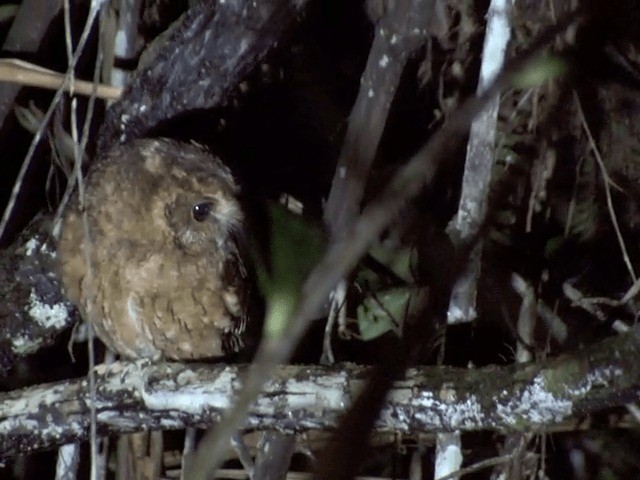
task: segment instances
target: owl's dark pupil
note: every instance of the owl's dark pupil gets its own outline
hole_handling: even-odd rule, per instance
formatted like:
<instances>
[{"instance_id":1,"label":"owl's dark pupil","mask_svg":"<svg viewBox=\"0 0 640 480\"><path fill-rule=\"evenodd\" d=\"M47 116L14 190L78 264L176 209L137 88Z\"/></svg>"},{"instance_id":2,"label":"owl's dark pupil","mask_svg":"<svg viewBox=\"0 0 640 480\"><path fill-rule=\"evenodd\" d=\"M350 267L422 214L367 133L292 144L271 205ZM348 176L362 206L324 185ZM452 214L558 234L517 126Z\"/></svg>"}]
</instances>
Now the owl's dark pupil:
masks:
<instances>
[{"instance_id":1,"label":"owl's dark pupil","mask_svg":"<svg viewBox=\"0 0 640 480\"><path fill-rule=\"evenodd\" d=\"M195 220L201 222L207 219L212 209L212 202L203 202L194 205L192 209L192 215Z\"/></svg>"}]
</instances>

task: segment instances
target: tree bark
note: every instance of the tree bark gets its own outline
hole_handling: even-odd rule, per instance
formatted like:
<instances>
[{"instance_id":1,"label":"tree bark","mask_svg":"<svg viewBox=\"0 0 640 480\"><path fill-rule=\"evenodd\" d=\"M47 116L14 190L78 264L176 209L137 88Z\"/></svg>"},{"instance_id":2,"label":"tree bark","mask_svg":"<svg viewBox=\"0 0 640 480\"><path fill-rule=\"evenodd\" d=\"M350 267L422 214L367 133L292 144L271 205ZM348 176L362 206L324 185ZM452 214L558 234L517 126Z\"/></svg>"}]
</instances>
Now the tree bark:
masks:
<instances>
[{"instance_id":1,"label":"tree bark","mask_svg":"<svg viewBox=\"0 0 640 480\"><path fill-rule=\"evenodd\" d=\"M404 379L394 384L375 424L375 430L414 433L481 430L520 431L547 427L576 415L583 415L636 400L640 391L640 373L635 360L640 352L640 325L625 334L608 339L578 352L539 363L499 367L491 366L474 370L439 367L409 368ZM86 378L32 387L0 395L0 459L26 452L86 439L89 428L89 404L94 400L96 409L99 434L125 433L147 429L176 429L188 426L205 427L215 424L232 404L242 385L246 366L213 365L153 364L137 362L97 367L97 398L91 399ZM346 408L357 396L372 368L345 364L334 367L310 366L281 366L250 410L243 428L292 432L333 429Z\"/></svg>"},{"instance_id":2,"label":"tree bark","mask_svg":"<svg viewBox=\"0 0 640 480\"><path fill-rule=\"evenodd\" d=\"M293 28L309 0L264 0L257 2L250 0L235 0L223 2L203 2L196 4L150 46L144 54L139 67L120 100L109 107L98 141L98 151L103 152L116 143L125 143L131 139L143 137L163 122L190 111L216 108L227 105L238 96L238 86L272 50L276 48Z\"/></svg>"},{"instance_id":3,"label":"tree bark","mask_svg":"<svg viewBox=\"0 0 640 480\"><path fill-rule=\"evenodd\" d=\"M0 295L3 299L0 303L0 378L6 375L19 358L32 354L41 348L52 344L56 337L64 330L70 327L78 318L77 311L62 294L59 282L54 272L55 248L49 233L51 220L50 216L42 214L35 218L15 242L13 246L0 254Z\"/></svg>"}]
</instances>

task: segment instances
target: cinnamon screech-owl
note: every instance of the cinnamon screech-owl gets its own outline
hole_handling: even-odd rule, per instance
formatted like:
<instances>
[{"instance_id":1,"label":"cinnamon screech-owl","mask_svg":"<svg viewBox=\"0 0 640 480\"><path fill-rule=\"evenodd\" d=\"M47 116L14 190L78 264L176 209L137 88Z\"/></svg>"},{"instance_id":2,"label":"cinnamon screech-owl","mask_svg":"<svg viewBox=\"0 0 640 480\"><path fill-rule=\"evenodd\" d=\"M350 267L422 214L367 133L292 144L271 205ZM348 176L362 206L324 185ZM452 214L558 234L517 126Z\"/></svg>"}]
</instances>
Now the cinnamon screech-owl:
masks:
<instances>
[{"instance_id":1,"label":"cinnamon screech-owl","mask_svg":"<svg viewBox=\"0 0 640 480\"><path fill-rule=\"evenodd\" d=\"M238 197L239 189L228 168L218 159L199 146L162 139L143 139L117 147L95 162L85 182L84 207L89 234L87 239L78 202L67 209L58 246L60 275L66 295L79 307L84 318L91 321L99 338L109 347L125 357L138 358L198 359L225 356L246 348L246 327L254 315L253 282L244 262L247 254L244 244L245 220ZM87 274L86 251L91 261L91 276Z\"/></svg>"}]
</instances>

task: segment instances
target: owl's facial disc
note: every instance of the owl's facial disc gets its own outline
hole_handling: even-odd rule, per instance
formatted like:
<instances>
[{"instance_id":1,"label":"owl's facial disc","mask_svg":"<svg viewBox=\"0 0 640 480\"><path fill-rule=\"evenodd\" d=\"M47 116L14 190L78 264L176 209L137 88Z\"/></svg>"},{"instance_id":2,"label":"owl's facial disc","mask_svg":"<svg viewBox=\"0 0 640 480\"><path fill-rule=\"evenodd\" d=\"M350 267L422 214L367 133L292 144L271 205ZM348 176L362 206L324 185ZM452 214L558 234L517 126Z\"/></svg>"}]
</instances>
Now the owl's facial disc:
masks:
<instances>
[{"instance_id":1,"label":"owl's facial disc","mask_svg":"<svg viewBox=\"0 0 640 480\"><path fill-rule=\"evenodd\" d=\"M241 224L242 217L238 203L233 197L227 198L222 195L213 195L211 196L206 196L192 202L190 214L195 228L201 228L196 224L201 224L205 222L215 222L221 231L220 233L225 233L233 230Z\"/></svg>"},{"instance_id":2,"label":"owl's facial disc","mask_svg":"<svg viewBox=\"0 0 640 480\"><path fill-rule=\"evenodd\" d=\"M211 202L211 209L208 217L218 224L219 229L226 234L235 230L242 224L243 218L239 202L235 196L229 192L219 191L204 198L202 203L207 202Z\"/></svg>"}]
</instances>

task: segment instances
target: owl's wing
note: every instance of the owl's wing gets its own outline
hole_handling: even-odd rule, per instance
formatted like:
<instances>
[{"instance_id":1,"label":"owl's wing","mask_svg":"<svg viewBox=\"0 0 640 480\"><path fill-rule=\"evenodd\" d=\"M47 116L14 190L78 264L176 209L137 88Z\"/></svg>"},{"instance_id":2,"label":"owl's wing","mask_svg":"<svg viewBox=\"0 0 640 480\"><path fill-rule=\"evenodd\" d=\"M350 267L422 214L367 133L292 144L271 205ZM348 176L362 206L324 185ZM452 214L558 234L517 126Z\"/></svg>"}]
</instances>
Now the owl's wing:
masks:
<instances>
[{"instance_id":1,"label":"owl's wing","mask_svg":"<svg viewBox=\"0 0 640 480\"><path fill-rule=\"evenodd\" d=\"M227 352L254 351L259 341L262 328L263 304L257 286L255 270L251 261L251 255L249 249L247 235L243 232L232 232L229 239L227 254L224 261L222 272L222 282L225 287L225 292L223 296L227 310L234 320L233 328L223 340L223 347Z\"/></svg>"}]
</instances>

